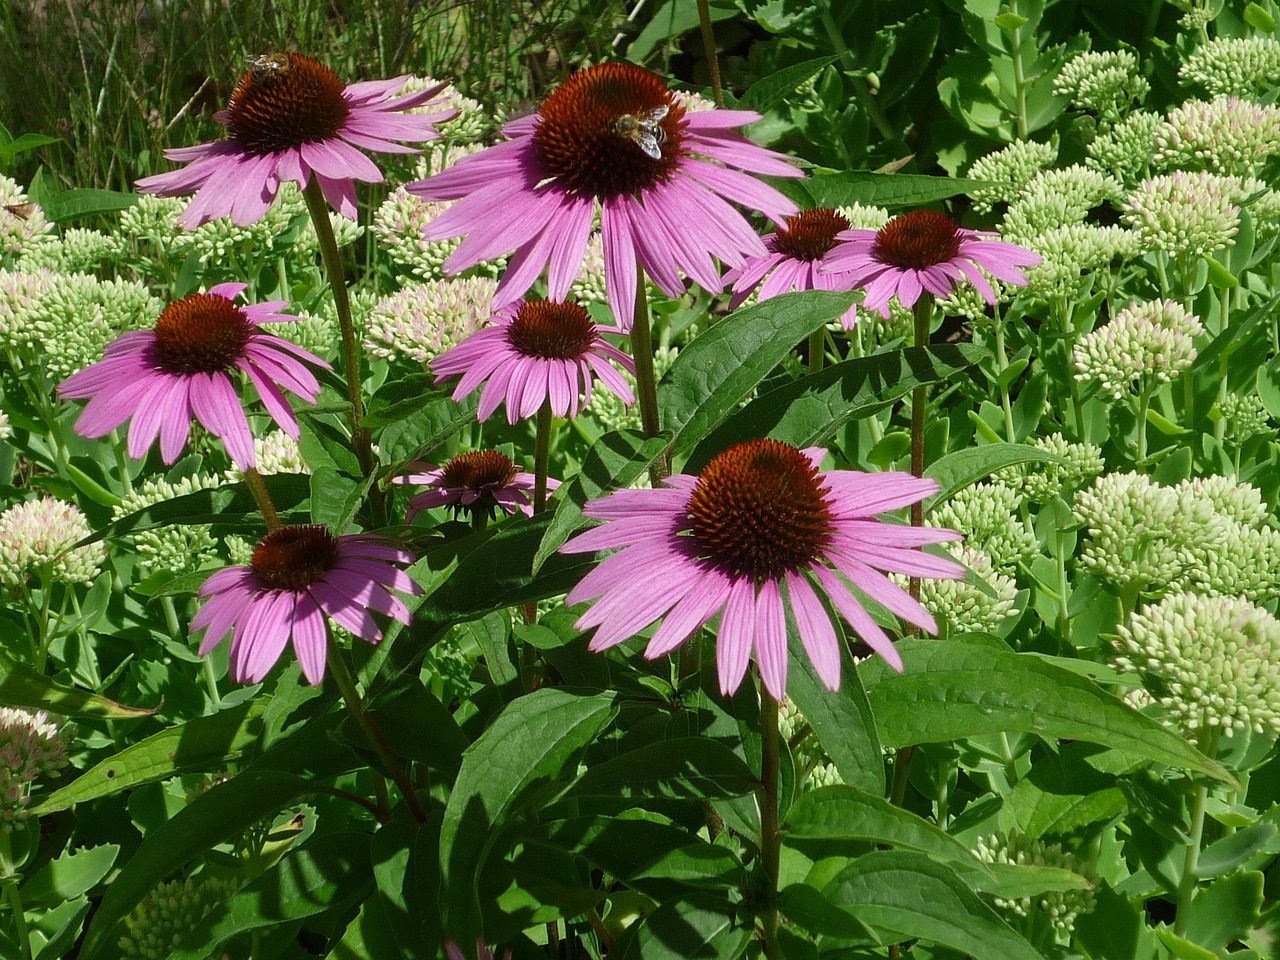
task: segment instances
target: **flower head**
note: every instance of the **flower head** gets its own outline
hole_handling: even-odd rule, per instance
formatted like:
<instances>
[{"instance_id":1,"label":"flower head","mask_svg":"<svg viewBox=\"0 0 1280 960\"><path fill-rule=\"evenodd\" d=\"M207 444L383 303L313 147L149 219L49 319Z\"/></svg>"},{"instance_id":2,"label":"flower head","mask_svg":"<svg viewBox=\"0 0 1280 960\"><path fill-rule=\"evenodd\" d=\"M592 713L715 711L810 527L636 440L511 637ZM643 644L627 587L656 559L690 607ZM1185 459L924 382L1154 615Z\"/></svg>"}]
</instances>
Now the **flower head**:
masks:
<instances>
[{"instance_id":1,"label":"flower head","mask_svg":"<svg viewBox=\"0 0 1280 960\"><path fill-rule=\"evenodd\" d=\"M1053 84L1053 94L1070 98L1074 108L1095 113L1103 123L1113 123L1126 113L1134 101L1142 101L1150 89L1150 84L1139 72L1138 59L1130 50L1113 51L1086 51L1078 54L1065 64Z\"/></svg>"},{"instance_id":2,"label":"flower head","mask_svg":"<svg viewBox=\"0 0 1280 960\"><path fill-rule=\"evenodd\" d=\"M732 267L742 267L747 256L764 256L763 244L728 200L757 208L776 221L795 212L793 203L749 174L792 177L801 175L785 156L758 147L733 130L760 118L753 111L689 111L657 75L629 63L603 63L578 72L552 92L535 115L508 122L502 131L509 139L407 189L428 200L460 200L425 230L427 240L468 235L445 265L455 274L494 256L515 252L494 299L497 307L522 297L547 266L549 298L562 301L579 272L598 206L609 302L620 327L630 329L637 283L637 262L666 295L682 295L681 272L714 293L723 287L713 256Z\"/></svg>"},{"instance_id":3,"label":"flower head","mask_svg":"<svg viewBox=\"0 0 1280 960\"><path fill-rule=\"evenodd\" d=\"M987 181L993 185L974 189L972 195L975 211L988 213L996 203L1011 203L1020 196L1024 189L1039 172L1051 166L1057 158L1058 148L1056 144L1048 144L1027 140L1019 140L999 150L981 157L972 164L967 175L969 179Z\"/></svg>"},{"instance_id":4,"label":"flower head","mask_svg":"<svg viewBox=\"0 0 1280 960\"><path fill-rule=\"evenodd\" d=\"M206 579L198 594L207 599L190 624L193 633L206 629L199 653L205 656L234 630L230 652L231 674L236 682L258 683L272 669L290 638L305 677L313 685L320 683L326 664L326 616L355 635L376 644L383 635L372 615L375 611L409 624L411 612L388 588L418 596L422 589L395 565L412 563L414 557L385 538L369 535L332 536L322 525L281 527L259 541L249 565L225 568Z\"/></svg>"},{"instance_id":5,"label":"flower head","mask_svg":"<svg viewBox=\"0 0 1280 960\"><path fill-rule=\"evenodd\" d=\"M1254 173L1273 155L1280 151L1280 108L1273 104L1261 105L1236 97L1220 96L1208 102L1193 100L1174 108L1154 134L1155 148L1153 159L1160 169L1209 169L1216 172L1243 175Z\"/></svg>"},{"instance_id":6,"label":"flower head","mask_svg":"<svg viewBox=\"0 0 1280 960\"><path fill-rule=\"evenodd\" d=\"M129 456L141 458L159 433L162 458L168 465L176 461L188 439L192 416L224 443L233 462L241 469L254 467L256 461L249 424L230 374L236 368L246 373L276 423L295 440L300 435L297 422L281 388L314 403L321 387L305 363L328 367L327 363L287 341L260 331L261 323L298 319L276 312L286 305L285 300L238 307L232 301L248 285L228 282L168 304L153 330L129 332L106 346L104 359L72 375L58 387L64 399L90 399L75 427L82 436L99 438L132 417L128 438Z\"/></svg>"},{"instance_id":7,"label":"flower head","mask_svg":"<svg viewBox=\"0 0 1280 960\"><path fill-rule=\"evenodd\" d=\"M430 102L444 84L399 98L393 95L405 85L407 77L344 85L334 71L309 57L292 53L275 53L255 58L233 91L227 109L214 116L229 129L226 140L166 151L167 158L188 163L185 168L145 178L135 184L140 192L172 197L199 191L179 222L188 228L228 214L235 224L247 225L261 218L273 201L282 182L291 181L305 187L313 176L331 205L347 219L356 218L354 181L381 182L384 178L376 165L357 148L393 153L416 152L393 141L426 141L437 137L435 125L454 116L454 111L410 115L403 112Z\"/></svg>"},{"instance_id":8,"label":"flower head","mask_svg":"<svg viewBox=\"0 0 1280 960\"><path fill-rule=\"evenodd\" d=\"M0 707L0 829L7 833L27 819L27 809L32 789L41 777L56 777L67 762L65 736L58 724L52 721L44 711L33 713L24 710Z\"/></svg>"},{"instance_id":9,"label":"flower head","mask_svg":"<svg viewBox=\"0 0 1280 960\"><path fill-rule=\"evenodd\" d=\"M977 838L975 854L983 863L1055 868L1075 872L1088 882L1087 888L1044 892L1041 896L993 897L994 904L1002 910L1021 918L1028 918L1033 907L1045 913L1060 942L1066 942L1074 930L1074 921L1081 915L1091 913L1096 905L1095 888L1100 879L1091 865L1078 859L1075 854L1064 850L1060 843L1049 843L1015 830L1007 834L1003 832Z\"/></svg>"},{"instance_id":10,"label":"flower head","mask_svg":"<svg viewBox=\"0 0 1280 960\"><path fill-rule=\"evenodd\" d=\"M1175 593L1133 617L1119 628L1117 667L1140 674L1144 686L1171 713L1171 724L1191 734L1216 727L1229 736L1236 730L1250 728L1257 732L1280 733L1280 620L1244 599Z\"/></svg>"},{"instance_id":11,"label":"flower head","mask_svg":"<svg viewBox=\"0 0 1280 960\"><path fill-rule=\"evenodd\" d=\"M764 438L741 443L721 453L697 476L671 475L660 490L620 490L584 506L585 516L610 521L569 540L560 551L578 553L620 547L568 593L567 604L600 598L577 622L578 629L598 628L589 646L598 651L621 643L661 618L644 654L651 659L670 653L721 611L716 655L722 692L731 693L741 684L754 648L765 688L779 701L786 692L788 611L820 678L832 691L840 686L839 640L821 593L861 638L898 670L903 665L887 634L874 621L849 585L912 624L936 633L935 620L885 572L925 577L962 577L965 570L953 562L912 548L959 538L955 531L901 526L883 522L874 515L913 504L937 490L936 482L899 473L818 472L823 448L799 449Z\"/></svg>"},{"instance_id":12,"label":"flower head","mask_svg":"<svg viewBox=\"0 0 1280 960\"><path fill-rule=\"evenodd\" d=\"M118 945L124 960L165 960L172 955L173 947L195 928L201 920L236 892L240 882L203 873L196 877L161 883L137 905L125 920L126 934L120 938Z\"/></svg>"},{"instance_id":13,"label":"flower head","mask_svg":"<svg viewBox=\"0 0 1280 960\"><path fill-rule=\"evenodd\" d=\"M1199 319L1174 300L1133 303L1117 314L1110 323L1085 335L1074 348L1073 357L1078 380L1099 382L1103 392L1118 401L1142 384L1153 385L1170 381L1191 366L1197 354L1193 339L1204 332Z\"/></svg>"},{"instance_id":14,"label":"flower head","mask_svg":"<svg viewBox=\"0 0 1280 960\"><path fill-rule=\"evenodd\" d=\"M449 280L433 280L408 286L378 303L370 313L365 323L364 347L374 355L385 358L404 356L416 362L425 364L479 330L491 315L490 306L497 282L487 277L469 277Z\"/></svg>"},{"instance_id":15,"label":"flower head","mask_svg":"<svg viewBox=\"0 0 1280 960\"><path fill-rule=\"evenodd\" d=\"M1177 172L1144 180L1125 201L1123 218L1138 234L1144 248L1178 256L1205 257L1226 246L1239 230L1240 211L1233 201L1233 184L1230 179L1206 172Z\"/></svg>"},{"instance_id":16,"label":"flower head","mask_svg":"<svg viewBox=\"0 0 1280 960\"><path fill-rule=\"evenodd\" d=\"M825 258L824 272L849 272L841 281L866 289L863 306L888 316L888 301L896 294L903 307L913 307L923 290L938 296L946 296L958 282L969 281L993 304L997 298L982 270L1005 282L1021 285L1027 282L1019 267L1039 264L1039 255L1018 246L985 237L994 236L961 228L943 214L921 209L894 218L878 231L852 229L837 236L841 243Z\"/></svg>"},{"instance_id":17,"label":"flower head","mask_svg":"<svg viewBox=\"0 0 1280 960\"><path fill-rule=\"evenodd\" d=\"M594 377L598 377L611 391L630 404L635 399L631 387L610 361L634 374L633 360L603 339L602 334L620 331L595 326L586 310L576 303L529 299L501 309L492 318L492 323L435 359L431 365L439 380L462 375L452 397L457 401L484 383L477 416L483 422L505 401L508 423L534 415L545 401L557 417L574 416L591 397Z\"/></svg>"},{"instance_id":18,"label":"flower head","mask_svg":"<svg viewBox=\"0 0 1280 960\"><path fill-rule=\"evenodd\" d=\"M749 257L745 265L728 271L722 279L734 288L729 308L736 309L758 288L758 301L765 301L786 292L809 290L851 290L846 273L822 271L826 256L836 245L836 235L851 228L849 221L840 211L828 208L814 208L791 216L773 233L763 237L767 253L760 257ZM839 320L846 331L853 328L856 307L851 307Z\"/></svg>"},{"instance_id":19,"label":"flower head","mask_svg":"<svg viewBox=\"0 0 1280 960\"><path fill-rule=\"evenodd\" d=\"M30 200L17 182L0 174L0 254L29 254L33 249L53 240L51 232L54 228L44 217L41 207Z\"/></svg>"},{"instance_id":20,"label":"flower head","mask_svg":"<svg viewBox=\"0 0 1280 960\"><path fill-rule=\"evenodd\" d=\"M1179 71L1180 78L1185 82L1196 83L1203 87L1212 95L1233 95L1257 99L1280 83L1280 41L1268 36L1255 36L1246 38L1219 37L1199 45L1190 55Z\"/></svg>"},{"instance_id":21,"label":"flower head","mask_svg":"<svg viewBox=\"0 0 1280 960\"><path fill-rule=\"evenodd\" d=\"M419 511L435 507L448 507L456 513L466 511L491 517L499 507L508 514L519 512L531 517L533 510L531 496L535 483L534 474L523 471L506 455L492 449L459 454L440 467L420 461L409 463L406 468L415 472L393 478L394 483L424 485L430 489L414 496L409 504L405 522L410 522ZM559 481L547 478L548 491L559 488Z\"/></svg>"},{"instance_id":22,"label":"flower head","mask_svg":"<svg viewBox=\"0 0 1280 960\"><path fill-rule=\"evenodd\" d=\"M106 558L106 545L100 541L71 550L72 545L89 536L92 532L84 515L74 504L46 497L15 504L0 514L0 582L18 586L34 573L67 583L88 583L96 577Z\"/></svg>"}]
</instances>

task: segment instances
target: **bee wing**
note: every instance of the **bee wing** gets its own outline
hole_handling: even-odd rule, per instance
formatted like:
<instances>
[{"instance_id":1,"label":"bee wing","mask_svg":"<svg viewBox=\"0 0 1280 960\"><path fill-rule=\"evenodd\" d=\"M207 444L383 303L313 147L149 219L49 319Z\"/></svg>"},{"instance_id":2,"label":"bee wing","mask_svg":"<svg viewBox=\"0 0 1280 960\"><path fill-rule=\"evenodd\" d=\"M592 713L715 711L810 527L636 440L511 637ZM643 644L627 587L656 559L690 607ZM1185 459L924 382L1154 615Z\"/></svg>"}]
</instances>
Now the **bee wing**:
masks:
<instances>
[{"instance_id":1,"label":"bee wing","mask_svg":"<svg viewBox=\"0 0 1280 960\"><path fill-rule=\"evenodd\" d=\"M638 115L645 122L651 124L656 124L665 118L669 112L669 106L664 104L657 107L646 109Z\"/></svg>"},{"instance_id":2,"label":"bee wing","mask_svg":"<svg viewBox=\"0 0 1280 960\"><path fill-rule=\"evenodd\" d=\"M662 154L657 139L651 134L644 132L634 140L644 153L652 159L657 160L662 160Z\"/></svg>"}]
</instances>

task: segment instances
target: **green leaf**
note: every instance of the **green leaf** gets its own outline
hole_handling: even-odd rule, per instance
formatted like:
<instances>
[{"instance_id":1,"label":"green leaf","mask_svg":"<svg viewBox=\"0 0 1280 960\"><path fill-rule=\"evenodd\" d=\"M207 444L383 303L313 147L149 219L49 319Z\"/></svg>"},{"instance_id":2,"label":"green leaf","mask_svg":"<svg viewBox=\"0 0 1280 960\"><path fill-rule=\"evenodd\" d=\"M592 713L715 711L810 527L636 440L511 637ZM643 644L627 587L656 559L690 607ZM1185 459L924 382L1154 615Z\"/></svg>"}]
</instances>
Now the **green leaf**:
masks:
<instances>
[{"instance_id":1,"label":"green leaf","mask_svg":"<svg viewBox=\"0 0 1280 960\"><path fill-rule=\"evenodd\" d=\"M49 198L42 206L45 217L51 222L60 223L104 213L114 212L126 209L136 204L140 198L137 194L100 189L86 188L78 188L61 192Z\"/></svg>"},{"instance_id":2,"label":"green leaf","mask_svg":"<svg viewBox=\"0 0 1280 960\"><path fill-rule=\"evenodd\" d=\"M550 525L534 557L533 569L535 574L550 556L578 529L585 524L582 514L582 506L590 500L598 498L613 490L628 486L643 473L668 445L669 437L661 436L646 440L639 434L626 430L619 430L604 435L590 447L578 474L567 486L559 491L558 505Z\"/></svg>"},{"instance_id":3,"label":"green leaf","mask_svg":"<svg viewBox=\"0 0 1280 960\"><path fill-rule=\"evenodd\" d=\"M846 423L889 407L921 384L948 380L986 356L985 350L966 344L909 349L836 363L815 374L762 393L739 411L733 412L694 449L683 469L696 474L715 454L740 441L766 435L802 448L824 442Z\"/></svg>"},{"instance_id":4,"label":"green leaf","mask_svg":"<svg viewBox=\"0 0 1280 960\"><path fill-rule=\"evenodd\" d=\"M697 896L688 899L665 903L637 925L634 936L628 938L621 950L621 960L738 960L754 936L751 927L737 922L735 908L731 905L707 896Z\"/></svg>"},{"instance_id":5,"label":"green leaf","mask_svg":"<svg viewBox=\"0 0 1280 960\"><path fill-rule=\"evenodd\" d=\"M86 893L105 877L114 864L120 850L118 844L105 844L66 853L50 861L23 883L20 889L22 903L26 909L56 906Z\"/></svg>"},{"instance_id":6,"label":"green leaf","mask_svg":"<svg viewBox=\"0 0 1280 960\"><path fill-rule=\"evenodd\" d=\"M1028 445L1007 443L993 443L980 446L965 448L943 456L925 469L925 476L937 480L941 489L930 502L943 503L961 490L1001 469L1026 462L1065 462L1061 457Z\"/></svg>"},{"instance_id":7,"label":"green leaf","mask_svg":"<svg viewBox=\"0 0 1280 960\"><path fill-rule=\"evenodd\" d=\"M370 838L367 833L317 834L304 845L288 852L281 861L253 880L196 924L168 954L169 960L205 960L218 944L238 935L308 917L330 909L339 910L364 899L372 888L370 849Z\"/></svg>"},{"instance_id":8,"label":"green leaf","mask_svg":"<svg viewBox=\"0 0 1280 960\"><path fill-rule=\"evenodd\" d=\"M1014 900L1026 897L1034 897L1044 893L1088 889L1091 885L1086 878L1069 870L1059 868L1026 864L996 864L984 865L983 872L967 868L962 871L974 890L989 895ZM970 864L958 865L970 868L974 866L971 857Z\"/></svg>"},{"instance_id":9,"label":"green leaf","mask_svg":"<svg viewBox=\"0 0 1280 960\"><path fill-rule=\"evenodd\" d=\"M744 760L726 746L704 738L692 737L655 742L592 767L573 784L572 794L587 796L618 796L629 798L658 796L681 799L720 799L744 795L758 788L759 781Z\"/></svg>"},{"instance_id":10,"label":"green leaf","mask_svg":"<svg viewBox=\"0 0 1280 960\"><path fill-rule=\"evenodd\" d=\"M16 155L49 145L61 142L58 138L29 132L0 144L0 169L5 169Z\"/></svg>"},{"instance_id":11,"label":"green leaf","mask_svg":"<svg viewBox=\"0 0 1280 960\"><path fill-rule=\"evenodd\" d=\"M937 859L973 865L974 859L969 847L917 816L875 795L865 794L843 784L817 788L802 795L789 811L783 829L783 842L814 860L829 856L856 856L864 852L869 843L894 845L927 853Z\"/></svg>"},{"instance_id":12,"label":"green leaf","mask_svg":"<svg viewBox=\"0 0 1280 960\"><path fill-rule=\"evenodd\" d=\"M758 81L746 90L736 105L735 109L756 111L763 113L795 91L797 87L809 80L838 59L838 56L830 56L810 60L787 67L770 74Z\"/></svg>"},{"instance_id":13,"label":"green leaf","mask_svg":"<svg viewBox=\"0 0 1280 960\"><path fill-rule=\"evenodd\" d=\"M827 898L871 928L886 943L917 939L947 947L978 960L1040 960L1040 954L1003 922L950 868L919 853L904 851L873 851L860 857L834 877L823 891Z\"/></svg>"},{"instance_id":14,"label":"green leaf","mask_svg":"<svg viewBox=\"0 0 1280 960\"><path fill-rule=\"evenodd\" d=\"M431 400L412 413L386 427L378 437L379 447L384 456L397 463L426 455L475 419L479 395L479 390L457 402L446 396L440 396ZM380 413L383 417L391 415L385 410Z\"/></svg>"},{"instance_id":15,"label":"green leaf","mask_svg":"<svg viewBox=\"0 0 1280 960\"><path fill-rule=\"evenodd\" d=\"M66 717L77 717L124 720L153 715L158 708L151 709L127 707L101 696L55 682L27 665L14 660L4 651L0 649L0 705L31 710L44 710Z\"/></svg>"},{"instance_id":16,"label":"green leaf","mask_svg":"<svg viewBox=\"0 0 1280 960\"><path fill-rule=\"evenodd\" d=\"M1219 879L1198 892L1191 903L1186 934L1188 939L1215 953L1222 951L1230 944L1243 937L1257 924L1264 901L1264 875L1259 871L1242 871Z\"/></svg>"},{"instance_id":17,"label":"green leaf","mask_svg":"<svg viewBox=\"0 0 1280 960\"><path fill-rule=\"evenodd\" d=\"M1058 665L1050 658L982 645L950 641L906 639L896 644L906 667L900 675L877 657L863 662L859 667L885 745L893 747L948 741L980 735L1016 732L1066 740L1085 740L1176 767L1199 771L1231 784L1231 774L1156 721L1141 714L1088 679Z\"/></svg>"},{"instance_id":18,"label":"green leaf","mask_svg":"<svg viewBox=\"0 0 1280 960\"><path fill-rule=\"evenodd\" d=\"M1156 935L1160 941L1168 950L1171 956L1180 960L1219 960L1217 954L1173 933L1172 929L1162 925L1155 929Z\"/></svg>"},{"instance_id":19,"label":"green leaf","mask_svg":"<svg viewBox=\"0 0 1280 960\"><path fill-rule=\"evenodd\" d=\"M1256 381L1257 392L1267 411L1273 419L1280 419L1280 370L1269 367L1262 367L1257 370Z\"/></svg>"},{"instance_id":20,"label":"green leaf","mask_svg":"<svg viewBox=\"0 0 1280 960\"><path fill-rule=\"evenodd\" d=\"M902 173L887 174L864 171L850 171L837 174L812 177L805 181L805 187L818 206L829 207L849 206L858 203L892 208L922 206L993 185L986 181Z\"/></svg>"},{"instance_id":21,"label":"green leaf","mask_svg":"<svg viewBox=\"0 0 1280 960\"><path fill-rule=\"evenodd\" d=\"M78 960L91 960L95 957L115 955L121 924L130 911L158 884L192 858L236 835L258 820L273 816L281 809L314 791L316 786L308 780L275 771L246 771L213 787L148 836L109 886L86 934Z\"/></svg>"},{"instance_id":22,"label":"green leaf","mask_svg":"<svg viewBox=\"0 0 1280 960\"><path fill-rule=\"evenodd\" d=\"M684 847L696 838L683 830L664 822L657 822L641 811L630 811L618 817L583 817L540 824L525 836L526 842L544 843L583 858L597 868L644 892L657 891L653 883L636 879L648 874L650 867L662 859L667 851Z\"/></svg>"},{"instance_id":23,"label":"green leaf","mask_svg":"<svg viewBox=\"0 0 1280 960\"><path fill-rule=\"evenodd\" d=\"M789 653L791 666L788 672L787 695L806 719L824 750L834 763L844 782L852 787L878 796L884 794L885 786L883 755L869 701L846 645L841 644L841 682L839 691L829 691L819 678L799 639L789 623Z\"/></svg>"},{"instance_id":24,"label":"green leaf","mask_svg":"<svg viewBox=\"0 0 1280 960\"><path fill-rule=\"evenodd\" d=\"M1209 878L1229 873L1242 866L1256 856L1280 854L1280 845L1277 841L1277 829L1274 823L1267 820L1259 820L1209 845L1202 853L1196 865L1195 875L1199 878Z\"/></svg>"},{"instance_id":25,"label":"green leaf","mask_svg":"<svg viewBox=\"0 0 1280 960\"><path fill-rule=\"evenodd\" d=\"M479 876L496 835L515 811L522 808L534 793L569 772L579 753L611 722L617 708L613 694L580 695L563 688L543 688L513 701L468 749L444 813L439 854L444 886L442 903L446 927L468 941L479 934Z\"/></svg>"},{"instance_id":26,"label":"green leaf","mask_svg":"<svg viewBox=\"0 0 1280 960\"><path fill-rule=\"evenodd\" d=\"M711 887L740 890L747 882L746 872L737 856L727 848L702 841L697 841L672 850L664 850L658 858L636 877L636 882L659 880L704 889Z\"/></svg>"},{"instance_id":27,"label":"green leaf","mask_svg":"<svg viewBox=\"0 0 1280 960\"><path fill-rule=\"evenodd\" d=\"M1253 28L1265 33L1271 33L1275 31L1277 24L1275 18L1267 9L1256 2L1251 2L1245 7L1243 18Z\"/></svg>"},{"instance_id":28,"label":"green leaf","mask_svg":"<svg viewBox=\"0 0 1280 960\"><path fill-rule=\"evenodd\" d=\"M394 952L372 955L369 960L399 960L404 957L436 955L440 944L438 851L440 823L439 814L433 814L426 824L419 824L407 821L395 821L379 829L372 840L372 860L376 889L370 901L393 943Z\"/></svg>"},{"instance_id":29,"label":"green leaf","mask_svg":"<svg viewBox=\"0 0 1280 960\"><path fill-rule=\"evenodd\" d=\"M77 803L118 793L145 783L161 780L177 774L221 769L230 761L238 759L257 741L262 731L266 700L251 700L207 717L199 717L164 730L130 746L86 771L66 786L48 795L33 812L40 816L66 809Z\"/></svg>"},{"instance_id":30,"label":"green leaf","mask_svg":"<svg viewBox=\"0 0 1280 960\"><path fill-rule=\"evenodd\" d=\"M807 884L793 884L778 892L778 907L786 917L810 933L830 936L858 941L876 942L876 936L851 913L837 906L825 897L822 892Z\"/></svg>"},{"instance_id":31,"label":"green leaf","mask_svg":"<svg viewBox=\"0 0 1280 960\"><path fill-rule=\"evenodd\" d=\"M663 426L674 433L676 453L687 451L719 424L777 365L797 345L812 332L840 316L853 301L853 294L810 291L785 294L748 309L736 311L709 328L683 349L658 387Z\"/></svg>"}]
</instances>

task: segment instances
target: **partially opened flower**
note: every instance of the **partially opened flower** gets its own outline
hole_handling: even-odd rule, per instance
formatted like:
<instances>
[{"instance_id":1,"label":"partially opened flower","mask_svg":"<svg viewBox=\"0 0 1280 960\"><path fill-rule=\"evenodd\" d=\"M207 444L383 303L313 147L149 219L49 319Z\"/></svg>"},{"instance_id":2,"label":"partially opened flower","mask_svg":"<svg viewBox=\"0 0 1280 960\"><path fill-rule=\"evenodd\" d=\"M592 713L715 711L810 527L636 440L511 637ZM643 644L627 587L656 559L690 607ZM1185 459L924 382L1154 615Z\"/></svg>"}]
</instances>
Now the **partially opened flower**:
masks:
<instances>
[{"instance_id":1,"label":"partially opened flower","mask_svg":"<svg viewBox=\"0 0 1280 960\"><path fill-rule=\"evenodd\" d=\"M84 437L101 437L132 417L128 435L129 456L141 459L159 434L163 462L173 464L187 443L192 417L223 441L234 464L241 470L256 467L253 439L231 372L238 369L248 376L276 424L295 440L299 437L298 424L282 388L313 404L321 386L307 364L328 368L329 364L294 344L260 330L263 323L298 320L294 316L277 313L287 302L283 300L239 307L233 301L248 285L226 282L168 304L152 330L128 332L106 346L103 359L65 379L57 389L64 399L89 399L74 429Z\"/></svg>"},{"instance_id":2,"label":"partially opened flower","mask_svg":"<svg viewBox=\"0 0 1280 960\"><path fill-rule=\"evenodd\" d=\"M838 235L839 244L824 258L824 272L845 272L841 281L865 290L863 306L888 316L888 302L896 294L903 307L913 308L923 290L939 297L947 296L957 284L967 280L982 293L989 304L998 300L983 271L1007 283L1025 285L1027 280L1019 268L1036 265L1042 258L1020 246L993 239L994 235L961 228L943 214L921 209L894 218L879 230L850 230Z\"/></svg>"},{"instance_id":3,"label":"partially opened flower","mask_svg":"<svg viewBox=\"0 0 1280 960\"><path fill-rule=\"evenodd\" d=\"M383 182L381 171L359 148L391 153L418 152L393 141L426 141L438 137L435 125L456 115L454 110L421 115L403 112L429 103L447 84L403 96L393 96L408 82L408 76L344 85L332 69L301 54L277 52L254 59L231 95L228 107L213 118L229 128L226 140L164 151L167 158L189 164L183 168L138 180L137 190L166 197L198 192L178 222L192 228L227 215L237 225L247 225L260 219L272 203L282 182L292 181L304 188L313 176L334 210L352 220L356 214L354 181Z\"/></svg>"},{"instance_id":4,"label":"partially opened flower","mask_svg":"<svg viewBox=\"0 0 1280 960\"><path fill-rule=\"evenodd\" d=\"M761 257L750 257L745 265L726 272L724 282L733 286L730 309L737 309L756 289L761 302L787 292L809 290L851 290L855 288L847 272L824 272L822 268L828 253L836 246L836 235L851 228L849 221L841 212L828 208L814 208L786 218L784 225L763 238L768 253ZM851 306L840 318L842 329L852 330L857 307Z\"/></svg>"},{"instance_id":5,"label":"partially opened flower","mask_svg":"<svg viewBox=\"0 0 1280 960\"><path fill-rule=\"evenodd\" d=\"M609 303L620 325L628 330L633 319L638 263L663 292L675 298L684 292L681 272L714 293L723 288L714 257L735 268L766 250L731 201L757 209L776 221L796 211L789 199L750 175L801 176L786 156L758 147L733 130L760 118L752 111L689 111L657 75L629 63L605 63L577 72L549 95L536 114L507 123L503 132L509 139L407 189L426 199L460 201L425 228L428 240L468 235L444 267L457 273L488 259L515 252L494 301L498 307L520 298L548 266L549 298L563 300L580 270L598 206Z\"/></svg>"},{"instance_id":6,"label":"partially opened flower","mask_svg":"<svg viewBox=\"0 0 1280 960\"><path fill-rule=\"evenodd\" d=\"M547 402L555 416L572 417L590 400L594 376L629 405L635 399L631 387L611 362L634 374L633 360L603 339L601 333L621 333L615 329L596 327L586 310L576 303L562 303L543 300L527 300L501 309L493 316L491 325L475 333L434 360L431 365L439 381L459 374L461 378L452 397L457 401L484 384L476 416L483 422L505 401L508 422L514 425L519 419L531 417Z\"/></svg>"},{"instance_id":7,"label":"partially opened flower","mask_svg":"<svg viewBox=\"0 0 1280 960\"><path fill-rule=\"evenodd\" d=\"M423 591L396 565L413 563L413 556L386 538L369 535L332 536L322 525L281 527L259 541L248 566L227 567L207 578L198 595L208 598L191 622L191 633L206 630L199 652L203 657L232 633L230 652L231 677L237 682L257 683L267 675L291 640L306 680L319 685L326 667L327 616L353 634L376 644L383 634L373 615L378 612L408 625L412 617L408 607L391 590L417 596Z\"/></svg>"},{"instance_id":8,"label":"partially opened flower","mask_svg":"<svg viewBox=\"0 0 1280 960\"><path fill-rule=\"evenodd\" d=\"M584 515L607 522L574 538L559 549L576 554L621 547L572 589L567 604L599 598L575 624L579 629L598 628L589 647L597 651L619 644L661 619L644 652L649 660L671 652L719 613L717 660L721 691L729 694L739 687L754 649L765 688L778 701L786 692L788 618L794 624L819 677L830 690L839 688L840 644L823 596L864 642L900 671L903 664L887 634L872 618L850 586L906 621L932 633L938 629L932 616L885 573L922 577L963 578L963 566L913 548L960 538L956 531L883 523L875 514L908 506L937 491L937 482L900 473L818 472L823 448L799 449L764 438L741 443L721 453L697 476L673 475L660 490L620 490L584 506Z\"/></svg>"},{"instance_id":9,"label":"partially opened flower","mask_svg":"<svg viewBox=\"0 0 1280 960\"><path fill-rule=\"evenodd\" d=\"M498 508L509 514L521 512L530 517L533 512L531 496L535 487L535 475L522 470L506 455L494 450L485 450L465 453L454 457L441 467L419 461L409 463L406 468L415 472L393 478L393 483L423 485L429 488L410 499L405 521L410 523L419 511L436 507L449 507L456 513L466 511L491 517ZM547 487L550 492L559 487L560 481L548 478Z\"/></svg>"}]
</instances>

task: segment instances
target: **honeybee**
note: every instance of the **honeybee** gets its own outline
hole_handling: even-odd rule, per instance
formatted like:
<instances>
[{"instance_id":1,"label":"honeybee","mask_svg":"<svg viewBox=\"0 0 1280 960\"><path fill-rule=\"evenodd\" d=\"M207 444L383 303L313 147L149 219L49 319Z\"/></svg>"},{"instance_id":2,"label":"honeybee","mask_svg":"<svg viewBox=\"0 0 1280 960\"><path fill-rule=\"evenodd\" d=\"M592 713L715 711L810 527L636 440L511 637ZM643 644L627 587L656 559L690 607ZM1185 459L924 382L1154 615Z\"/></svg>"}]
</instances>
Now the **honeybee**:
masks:
<instances>
[{"instance_id":1,"label":"honeybee","mask_svg":"<svg viewBox=\"0 0 1280 960\"><path fill-rule=\"evenodd\" d=\"M260 83L270 78L280 77L292 70L292 59L289 53L282 52L276 52L248 58L249 71L254 81Z\"/></svg>"},{"instance_id":2,"label":"honeybee","mask_svg":"<svg viewBox=\"0 0 1280 960\"><path fill-rule=\"evenodd\" d=\"M4 209L9 213L22 220L27 220L36 212L37 208L36 204L32 202L25 202L13 204L4 204Z\"/></svg>"},{"instance_id":3,"label":"honeybee","mask_svg":"<svg viewBox=\"0 0 1280 960\"><path fill-rule=\"evenodd\" d=\"M659 146L666 140L666 132L659 124L669 113L669 105L664 105L618 116L611 123L612 132L638 146L646 155L655 160L663 159Z\"/></svg>"}]
</instances>

